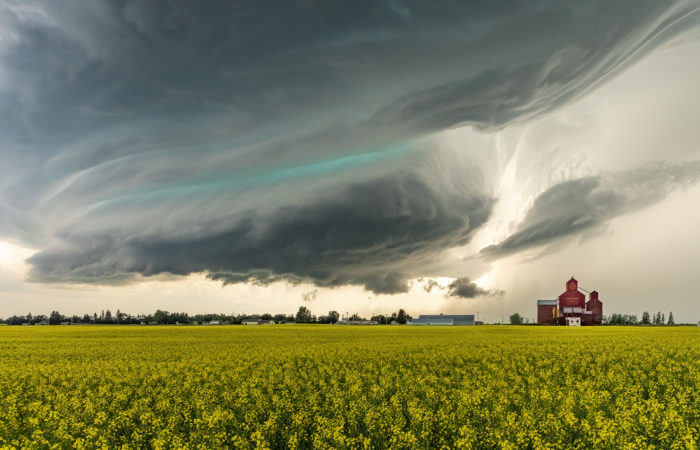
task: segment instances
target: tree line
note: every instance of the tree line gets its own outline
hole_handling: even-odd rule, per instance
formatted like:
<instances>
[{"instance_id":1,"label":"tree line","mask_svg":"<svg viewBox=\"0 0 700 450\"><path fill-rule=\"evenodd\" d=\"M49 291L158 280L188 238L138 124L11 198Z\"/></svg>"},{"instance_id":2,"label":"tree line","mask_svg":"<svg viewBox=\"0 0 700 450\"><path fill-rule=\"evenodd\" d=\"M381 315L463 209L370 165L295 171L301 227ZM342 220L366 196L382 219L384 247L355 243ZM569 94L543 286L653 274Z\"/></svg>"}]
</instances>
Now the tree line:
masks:
<instances>
[{"instance_id":1,"label":"tree line","mask_svg":"<svg viewBox=\"0 0 700 450\"><path fill-rule=\"evenodd\" d=\"M669 312L668 319L667 321L665 314L661 312L658 312L652 317L649 312L644 311L641 320L638 320L637 315L614 313L606 317L605 323L609 325L675 325L674 317L672 312ZM528 324L528 319L517 313L515 313L509 316L509 321L511 325L519 325Z\"/></svg>"},{"instance_id":2,"label":"tree line","mask_svg":"<svg viewBox=\"0 0 700 450\"><path fill-rule=\"evenodd\" d=\"M205 324L209 323L230 324L240 324L245 321L258 321L268 323L273 322L277 324L288 323L308 323L331 324L337 323L340 319L340 313L334 310L319 316L313 315L306 306L301 306L296 314L272 314L268 313L260 314L197 314L191 315L184 312L169 312L160 309L151 314L141 314L135 315L124 313L118 309L115 313L108 309L98 313L78 315L64 315L57 311L53 311L48 315L39 314L15 315L0 320L0 322L9 325L38 325L81 324L110 324L115 325L126 324ZM403 309L390 315L376 315L369 319L381 324L389 324L393 322L404 324L412 318ZM357 314L353 314L347 320L366 320Z\"/></svg>"},{"instance_id":3,"label":"tree line","mask_svg":"<svg viewBox=\"0 0 700 450\"><path fill-rule=\"evenodd\" d=\"M340 319L340 314L336 311L329 311L327 315L315 316L311 312L306 306L300 306L294 318L295 323L337 323ZM370 320L382 325L395 323L402 324L409 322L413 318L403 309L398 309L400 310L389 315L382 314L371 316ZM345 318L345 320L352 321L366 321L367 319L355 313Z\"/></svg>"},{"instance_id":4,"label":"tree line","mask_svg":"<svg viewBox=\"0 0 700 450\"><path fill-rule=\"evenodd\" d=\"M114 314L108 309L98 313L68 316L54 310L48 315L14 315L0 321L9 325L35 325L39 324L48 325L71 324L110 324L114 325L143 324L201 324L205 323L238 324L248 320L273 321L277 323L295 322L295 316L284 314L221 314L217 313L195 314L191 315L185 312L173 312L158 310L151 314L141 314L135 315L123 313L119 310Z\"/></svg>"},{"instance_id":5,"label":"tree line","mask_svg":"<svg viewBox=\"0 0 700 450\"><path fill-rule=\"evenodd\" d=\"M641 320L638 320L637 315L621 314L613 314L607 318L607 323L614 325L675 325L674 315L670 311L667 320L665 314L659 311L652 316L648 311L643 312Z\"/></svg>"}]
</instances>

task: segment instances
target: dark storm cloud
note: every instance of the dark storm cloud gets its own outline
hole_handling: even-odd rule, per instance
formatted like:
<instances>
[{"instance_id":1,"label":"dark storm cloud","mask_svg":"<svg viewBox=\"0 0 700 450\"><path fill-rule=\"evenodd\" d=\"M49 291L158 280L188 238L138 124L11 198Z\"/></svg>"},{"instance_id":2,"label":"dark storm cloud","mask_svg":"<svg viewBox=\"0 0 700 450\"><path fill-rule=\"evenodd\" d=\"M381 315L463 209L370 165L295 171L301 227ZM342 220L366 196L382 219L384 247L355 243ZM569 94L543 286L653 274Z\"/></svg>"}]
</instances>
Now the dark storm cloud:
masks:
<instances>
[{"instance_id":1,"label":"dark storm cloud","mask_svg":"<svg viewBox=\"0 0 700 450\"><path fill-rule=\"evenodd\" d=\"M422 286L425 292L429 293L433 291L433 289L439 289L441 288L439 284L436 280L430 279L425 279L422 277L416 280L417 282L422 283Z\"/></svg>"},{"instance_id":2,"label":"dark storm cloud","mask_svg":"<svg viewBox=\"0 0 700 450\"><path fill-rule=\"evenodd\" d=\"M2 12L2 23L7 29L2 52L6 89L2 90L3 131L10 137L28 139L69 139L77 133L137 120L162 120L174 125L203 126L200 122L217 118L236 135L251 129L278 128L292 116L300 120L319 120L319 111L341 119L345 126L364 136L368 131L380 140L435 131L464 122L490 128L548 110L581 93L625 65L632 56L684 28L697 8L695 2L632 1L555 4L548 2L497 2L479 5L438 2L264 2L246 1L212 6L190 1L94 3L87 7L81 2L10 2Z\"/></svg>"},{"instance_id":3,"label":"dark storm cloud","mask_svg":"<svg viewBox=\"0 0 700 450\"><path fill-rule=\"evenodd\" d=\"M8 1L0 8L0 237L23 241L43 250L31 259L34 280L77 282L125 282L135 275L207 273L229 282L311 281L319 285L361 284L375 292L405 291L407 277L420 275L419 267L449 247L462 244L489 216L495 184L468 161L457 161L448 169L421 165L426 155L410 152L418 138L461 124L492 130L554 110L617 73L652 48L697 22L698 4L693 1L490 2L392 1L384 2L256 1L210 4L187 1L154 2Z\"/></svg>"},{"instance_id":4,"label":"dark storm cloud","mask_svg":"<svg viewBox=\"0 0 700 450\"><path fill-rule=\"evenodd\" d=\"M466 198L437 191L416 175L392 175L361 184L353 184L326 199L318 199L312 204L278 207L266 215L247 210L229 219L232 226L226 231L194 237L190 235L176 238L153 235L119 237L105 234L65 233L65 245L36 254L29 260L33 265L32 278L42 281L66 281L83 282L119 274L139 273L147 276L165 273L186 275L195 272L211 272L213 278L228 282L253 281L263 284L283 278L293 281L311 281L320 286L359 284L376 293L406 292L408 278L415 269L415 263L449 247L466 243L474 230L488 219L493 200L483 197Z\"/></svg>"},{"instance_id":5,"label":"dark storm cloud","mask_svg":"<svg viewBox=\"0 0 700 450\"><path fill-rule=\"evenodd\" d=\"M468 277L464 277L456 279L449 284L447 288L448 288L447 296L451 296L465 298L473 298L483 296L490 296L503 295L505 291L497 290L488 290L480 287Z\"/></svg>"},{"instance_id":6,"label":"dark storm cloud","mask_svg":"<svg viewBox=\"0 0 700 450\"><path fill-rule=\"evenodd\" d=\"M600 175L570 180L555 185L538 196L516 232L498 244L483 249L482 254L489 258L498 258L532 248L545 246L560 242L564 239L599 232L608 222L616 217L648 207L662 200L675 190L687 188L700 181L700 160L682 163L653 163L622 172L605 172Z\"/></svg>"},{"instance_id":7,"label":"dark storm cloud","mask_svg":"<svg viewBox=\"0 0 700 450\"><path fill-rule=\"evenodd\" d=\"M314 290L307 292L303 293L301 297L302 301L307 302L312 302L316 300L318 296L318 291L319 290L315 289Z\"/></svg>"}]
</instances>

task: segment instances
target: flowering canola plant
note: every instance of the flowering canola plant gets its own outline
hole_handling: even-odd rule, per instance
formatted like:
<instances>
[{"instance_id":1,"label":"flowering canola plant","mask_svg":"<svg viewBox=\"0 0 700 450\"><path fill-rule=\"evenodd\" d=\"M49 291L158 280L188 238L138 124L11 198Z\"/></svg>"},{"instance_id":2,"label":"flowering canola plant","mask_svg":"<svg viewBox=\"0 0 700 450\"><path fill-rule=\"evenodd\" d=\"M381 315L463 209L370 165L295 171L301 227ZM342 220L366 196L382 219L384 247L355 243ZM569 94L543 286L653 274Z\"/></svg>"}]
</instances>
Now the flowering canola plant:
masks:
<instances>
[{"instance_id":1,"label":"flowering canola plant","mask_svg":"<svg viewBox=\"0 0 700 450\"><path fill-rule=\"evenodd\" d=\"M587 328L492 326L468 327L346 327L321 325L200 327L74 326L0 328L0 447L95 447L376 448L649 448L697 448L700 443L700 328L591 327Z\"/></svg>"}]
</instances>

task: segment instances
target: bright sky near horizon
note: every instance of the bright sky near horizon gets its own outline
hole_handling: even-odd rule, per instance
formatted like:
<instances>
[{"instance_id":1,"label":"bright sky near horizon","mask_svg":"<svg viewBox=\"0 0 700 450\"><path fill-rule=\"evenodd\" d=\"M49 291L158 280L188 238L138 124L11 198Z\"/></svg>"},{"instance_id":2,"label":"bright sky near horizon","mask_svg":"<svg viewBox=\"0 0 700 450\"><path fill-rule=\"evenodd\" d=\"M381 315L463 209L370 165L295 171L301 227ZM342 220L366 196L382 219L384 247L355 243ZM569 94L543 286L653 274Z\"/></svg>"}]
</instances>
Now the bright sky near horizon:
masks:
<instances>
[{"instance_id":1,"label":"bright sky near horizon","mask_svg":"<svg viewBox=\"0 0 700 450\"><path fill-rule=\"evenodd\" d=\"M557 297L572 274L586 290L599 290L605 313L673 312L677 322L700 321L700 300L694 282L700 254L700 5L695 1L488 2L480 5L395 0L362 5L352 2L236 2L207 8L196 2L62 2L9 0L0 4L0 315L49 313L79 314L108 309L142 314L160 309L185 312L292 313L303 303L319 316L331 309L368 316L404 308L411 313L477 313L488 323L515 312L534 319L536 299Z\"/></svg>"}]
</instances>

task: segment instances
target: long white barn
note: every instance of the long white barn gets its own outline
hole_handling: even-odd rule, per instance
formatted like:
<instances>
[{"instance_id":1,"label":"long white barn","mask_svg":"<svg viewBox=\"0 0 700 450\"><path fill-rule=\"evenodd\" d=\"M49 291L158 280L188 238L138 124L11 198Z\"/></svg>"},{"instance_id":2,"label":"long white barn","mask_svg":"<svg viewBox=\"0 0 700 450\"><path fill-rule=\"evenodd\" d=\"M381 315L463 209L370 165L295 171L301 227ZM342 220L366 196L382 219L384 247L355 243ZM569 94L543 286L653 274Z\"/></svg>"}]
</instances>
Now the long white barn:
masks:
<instances>
[{"instance_id":1,"label":"long white barn","mask_svg":"<svg viewBox=\"0 0 700 450\"><path fill-rule=\"evenodd\" d=\"M411 322L411 325L441 325L446 326L455 325L474 325L474 315L448 315L441 314L437 315L420 315L419 318L415 319Z\"/></svg>"}]
</instances>

